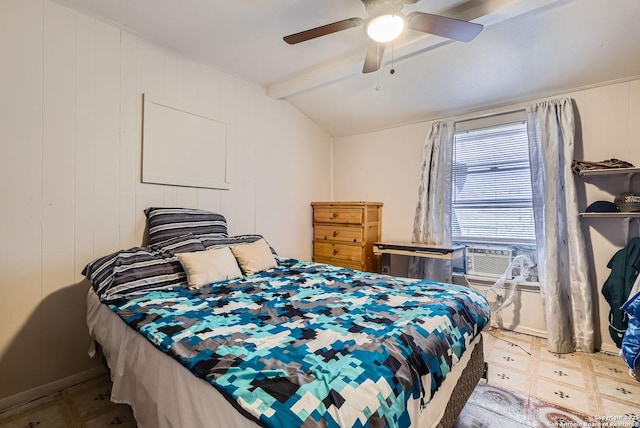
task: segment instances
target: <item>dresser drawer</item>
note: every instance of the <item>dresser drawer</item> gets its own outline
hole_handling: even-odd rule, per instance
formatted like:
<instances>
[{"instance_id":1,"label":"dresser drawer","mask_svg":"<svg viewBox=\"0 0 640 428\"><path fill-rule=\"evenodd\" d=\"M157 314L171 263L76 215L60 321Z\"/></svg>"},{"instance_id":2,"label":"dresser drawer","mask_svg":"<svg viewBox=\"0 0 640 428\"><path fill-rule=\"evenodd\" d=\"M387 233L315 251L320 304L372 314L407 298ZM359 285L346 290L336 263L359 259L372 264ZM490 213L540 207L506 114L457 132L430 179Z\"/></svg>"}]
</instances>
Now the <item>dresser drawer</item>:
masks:
<instances>
[{"instance_id":1,"label":"dresser drawer","mask_svg":"<svg viewBox=\"0 0 640 428\"><path fill-rule=\"evenodd\" d=\"M314 222L319 223L329 223L352 224L363 224L363 209L359 208L322 207L316 207L314 210Z\"/></svg>"},{"instance_id":2,"label":"dresser drawer","mask_svg":"<svg viewBox=\"0 0 640 428\"><path fill-rule=\"evenodd\" d=\"M348 268L362 271L363 267L362 263L358 262L348 261L334 258L330 259L321 258L315 257L313 262L328 264L336 266Z\"/></svg>"},{"instance_id":3,"label":"dresser drawer","mask_svg":"<svg viewBox=\"0 0 640 428\"><path fill-rule=\"evenodd\" d=\"M314 257L326 259L328 258L362 262L363 258L363 249L361 246L357 246L319 242L315 241L314 244Z\"/></svg>"},{"instance_id":4,"label":"dresser drawer","mask_svg":"<svg viewBox=\"0 0 640 428\"><path fill-rule=\"evenodd\" d=\"M317 224L314 229L314 240L319 241L325 240L355 243L363 243L363 227L334 226L332 225L323 225Z\"/></svg>"}]
</instances>

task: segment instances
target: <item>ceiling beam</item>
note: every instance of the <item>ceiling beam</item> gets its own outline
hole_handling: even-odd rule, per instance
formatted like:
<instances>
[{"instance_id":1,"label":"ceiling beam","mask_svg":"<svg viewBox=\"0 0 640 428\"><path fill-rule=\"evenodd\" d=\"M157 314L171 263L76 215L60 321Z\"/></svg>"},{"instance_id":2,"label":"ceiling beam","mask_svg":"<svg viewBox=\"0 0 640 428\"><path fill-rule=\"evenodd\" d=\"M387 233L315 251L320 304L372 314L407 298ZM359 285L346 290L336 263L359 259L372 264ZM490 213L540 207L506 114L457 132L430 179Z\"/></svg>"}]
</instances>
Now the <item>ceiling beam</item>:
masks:
<instances>
[{"instance_id":1,"label":"ceiling beam","mask_svg":"<svg viewBox=\"0 0 640 428\"><path fill-rule=\"evenodd\" d=\"M266 86L267 95L275 99L286 98L345 78L362 72L364 53L357 50L343 57L303 71L284 80ZM479 23L487 27L523 15L530 13L563 0L478 0L465 3L444 11L438 14L449 17ZM454 42L455 41L432 35L416 36L420 33L415 32L412 37L407 37L402 44L394 46L394 62L399 62L404 59L409 58ZM388 64L389 60L382 63Z\"/></svg>"}]
</instances>

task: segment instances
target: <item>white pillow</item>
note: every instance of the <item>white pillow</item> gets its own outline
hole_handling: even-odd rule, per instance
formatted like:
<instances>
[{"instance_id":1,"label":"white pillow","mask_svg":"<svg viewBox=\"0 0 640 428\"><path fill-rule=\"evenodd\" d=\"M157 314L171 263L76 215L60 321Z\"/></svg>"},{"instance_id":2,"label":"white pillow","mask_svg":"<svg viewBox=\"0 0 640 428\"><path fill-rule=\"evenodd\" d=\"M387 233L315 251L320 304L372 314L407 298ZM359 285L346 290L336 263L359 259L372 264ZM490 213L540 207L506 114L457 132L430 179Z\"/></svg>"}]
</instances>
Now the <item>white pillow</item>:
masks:
<instances>
[{"instance_id":1,"label":"white pillow","mask_svg":"<svg viewBox=\"0 0 640 428\"><path fill-rule=\"evenodd\" d=\"M230 248L236 258L239 265L245 275L252 275L259 272L273 268L277 266L277 262L268 245L264 239L260 239L252 243L237 245Z\"/></svg>"},{"instance_id":2,"label":"white pillow","mask_svg":"<svg viewBox=\"0 0 640 428\"><path fill-rule=\"evenodd\" d=\"M180 253L176 255L187 275L188 284L190 289L195 289L215 282L242 277L242 273L234 256L228 246L223 248L206 250L198 252Z\"/></svg>"}]
</instances>

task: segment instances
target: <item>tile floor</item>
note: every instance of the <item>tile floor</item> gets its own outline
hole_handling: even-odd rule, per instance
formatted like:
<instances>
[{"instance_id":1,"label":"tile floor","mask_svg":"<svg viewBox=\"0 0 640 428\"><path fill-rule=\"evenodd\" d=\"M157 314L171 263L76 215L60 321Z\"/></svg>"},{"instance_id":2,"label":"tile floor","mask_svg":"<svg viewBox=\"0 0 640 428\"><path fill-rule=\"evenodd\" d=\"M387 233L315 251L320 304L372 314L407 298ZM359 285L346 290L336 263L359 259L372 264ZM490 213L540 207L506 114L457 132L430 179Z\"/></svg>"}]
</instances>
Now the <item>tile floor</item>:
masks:
<instances>
[{"instance_id":1,"label":"tile floor","mask_svg":"<svg viewBox=\"0 0 640 428\"><path fill-rule=\"evenodd\" d=\"M601 353L588 354L584 353L554 354L546 351L546 339L496 329L492 329L484 334L485 342L485 359L489 366L487 383L529 396L595 417L618 417L629 420L635 418L640 418L640 382L635 381L629 374L622 357ZM506 342L497 338L508 339L511 343Z\"/></svg>"},{"instance_id":2,"label":"tile floor","mask_svg":"<svg viewBox=\"0 0 640 428\"><path fill-rule=\"evenodd\" d=\"M542 418L541 412L561 410L550 408L547 403L590 417L589 421L605 418L615 422L602 426L634 426L633 420L640 417L640 383L631 378L621 357L602 353L590 354L579 353L558 355L547 352L544 339L501 330L493 329L483 334L485 341L485 359L489 365L487 385L509 390L503 395L482 387L483 380L473 395L491 394L498 402L507 400L518 401L514 411L505 418L495 418L499 414L506 415L491 408L491 400L471 399L467 407L475 406L473 412L469 412L471 425L459 425L464 427L523 426L541 426L530 422ZM107 376L102 376L72 387L58 393L0 412L0 428L94 428L115 426L135 428L136 424L129 406L112 404L109 400L111 385ZM484 412L491 423L477 422ZM600 426L592 423L583 426Z\"/></svg>"},{"instance_id":3,"label":"tile floor","mask_svg":"<svg viewBox=\"0 0 640 428\"><path fill-rule=\"evenodd\" d=\"M12 408L0 413L0 428L102 428L109 427L136 428L137 424L129 407L125 405L116 405L109 400L111 389L111 383L107 374L84 382L57 393Z\"/></svg>"}]
</instances>

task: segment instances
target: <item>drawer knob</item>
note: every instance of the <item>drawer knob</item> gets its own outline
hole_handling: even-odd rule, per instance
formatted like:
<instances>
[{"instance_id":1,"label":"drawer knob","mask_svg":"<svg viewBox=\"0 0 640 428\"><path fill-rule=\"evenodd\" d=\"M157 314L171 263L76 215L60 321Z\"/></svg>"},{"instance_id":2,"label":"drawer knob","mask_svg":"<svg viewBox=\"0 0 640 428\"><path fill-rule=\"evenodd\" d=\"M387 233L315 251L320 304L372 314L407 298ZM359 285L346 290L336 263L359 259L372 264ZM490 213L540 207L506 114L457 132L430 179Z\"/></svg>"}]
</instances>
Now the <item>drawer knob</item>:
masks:
<instances>
[{"instance_id":1,"label":"drawer knob","mask_svg":"<svg viewBox=\"0 0 640 428\"><path fill-rule=\"evenodd\" d=\"M333 254L336 255L337 255L339 250L335 248L333 250Z\"/></svg>"},{"instance_id":2,"label":"drawer knob","mask_svg":"<svg viewBox=\"0 0 640 428\"><path fill-rule=\"evenodd\" d=\"M338 213L334 212L331 216L330 219L334 219L338 217Z\"/></svg>"},{"instance_id":3,"label":"drawer knob","mask_svg":"<svg viewBox=\"0 0 640 428\"><path fill-rule=\"evenodd\" d=\"M333 231L333 237L337 237L339 233L338 231Z\"/></svg>"}]
</instances>

